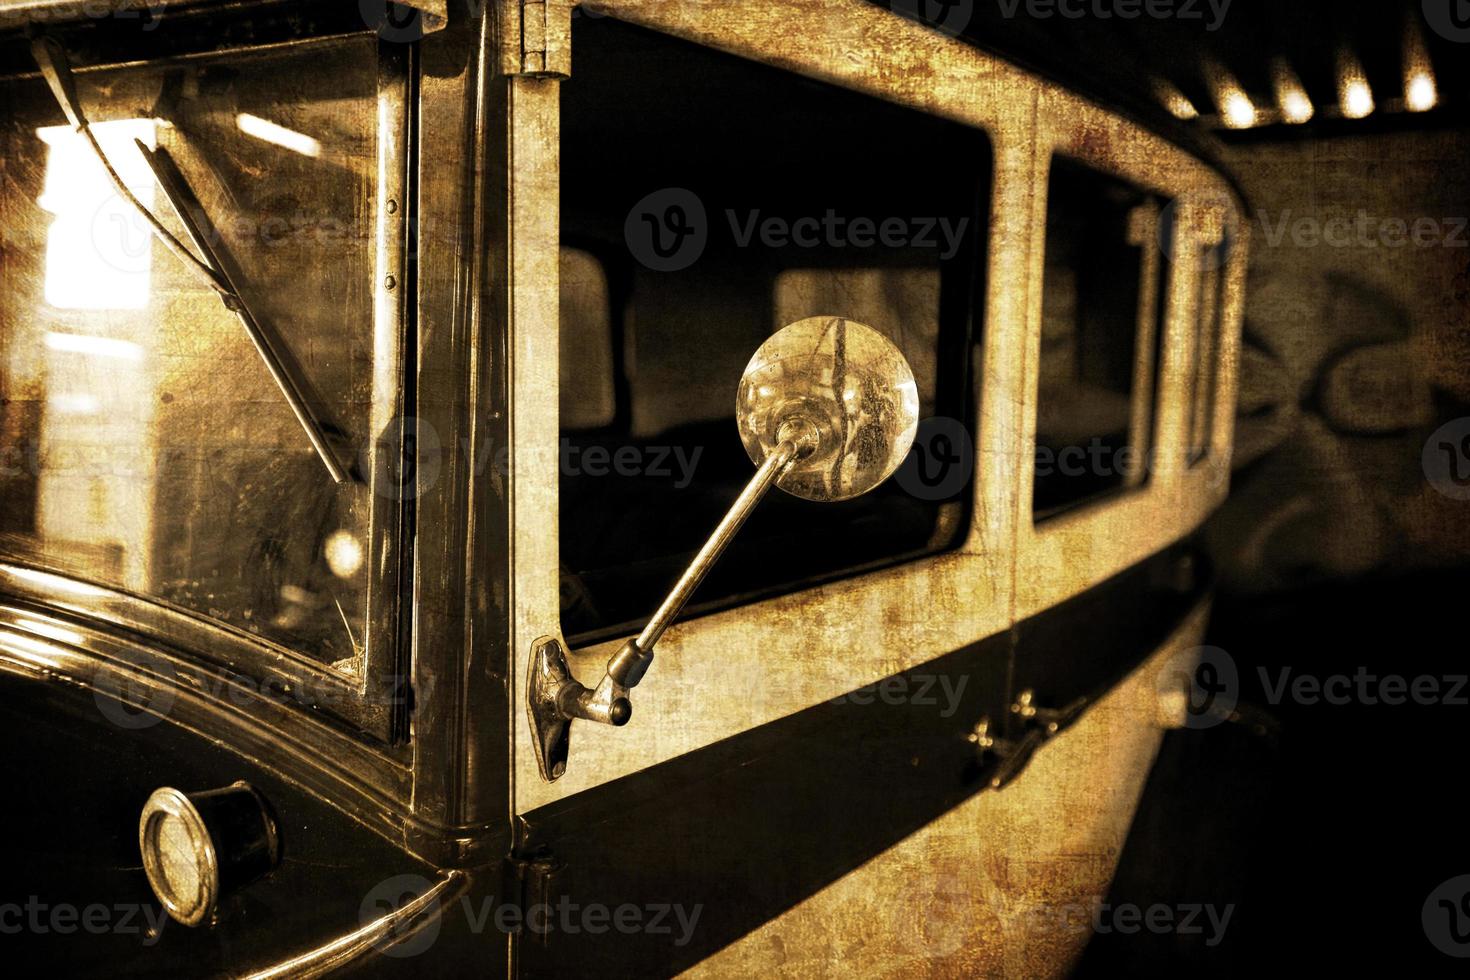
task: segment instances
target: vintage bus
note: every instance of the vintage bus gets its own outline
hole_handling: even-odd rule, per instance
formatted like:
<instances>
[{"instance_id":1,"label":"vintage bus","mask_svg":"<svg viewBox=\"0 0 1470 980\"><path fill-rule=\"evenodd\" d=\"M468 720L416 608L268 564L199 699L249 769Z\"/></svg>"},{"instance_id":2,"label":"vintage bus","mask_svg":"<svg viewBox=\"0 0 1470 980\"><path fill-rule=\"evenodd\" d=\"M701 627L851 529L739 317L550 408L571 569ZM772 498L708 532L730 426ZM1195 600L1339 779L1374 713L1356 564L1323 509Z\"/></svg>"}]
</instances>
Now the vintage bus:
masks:
<instances>
[{"instance_id":1,"label":"vintage bus","mask_svg":"<svg viewBox=\"0 0 1470 980\"><path fill-rule=\"evenodd\" d=\"M947 25L853 0L604 0L433 5L5 0L0 13L0 680L7 747L3 945L24 968L135 975L750 975L1059 975L1078 959L1163 734L1203 710L1194 679L1211 587L1194 533L1227 493L1246 247L1238 192L1200 151L969 43Z\"/></svg>"}]
</instances>

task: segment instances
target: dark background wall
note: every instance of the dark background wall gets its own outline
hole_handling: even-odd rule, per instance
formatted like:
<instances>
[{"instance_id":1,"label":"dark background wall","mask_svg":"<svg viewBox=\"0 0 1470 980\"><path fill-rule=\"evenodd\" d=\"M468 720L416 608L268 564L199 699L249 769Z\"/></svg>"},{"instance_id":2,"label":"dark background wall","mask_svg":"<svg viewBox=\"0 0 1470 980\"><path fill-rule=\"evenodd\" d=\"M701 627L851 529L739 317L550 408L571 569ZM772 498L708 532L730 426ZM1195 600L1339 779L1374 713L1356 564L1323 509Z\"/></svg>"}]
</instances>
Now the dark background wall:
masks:
<instances>
[{"instance_id":1,"label":"dark background wall","mask_svg":"<svg viewBox=\"0 0 1470 980\"><path fill-rule=\"evenodd\" d=\"M1195 972L1234 977L1259 970L1393 970L1410 975L1458 975L1465 963L1435 947L1453 912L1428 900L1441 885L1470 871L1470 848L1463 829L1463 754L1470 713L1462 610L1470 583L1470 489L1456 483L1453 470L1470 477L1470 456L1460 442L1470 431L1470 250L1463 224L1470 208L1466 134L1444 130L1234 146L1228 160L1251 198L1253 229L1233 491L1204 534L1221 582L1208 642L1221 650L1240 700L1235 722L1169 734L1109 899L1113 902L1234 905L1234 916L1219 945L1174 934L1099 935L1083 963L1084 974ZM1395 221L1423 221L1422 244L1396 244ZM1352 221L1351 242L1341 246L1313 236L1331 220L1338 243Z\"/></svg>"},{"instance_id":2,"label":"dark background wall","mask_svg":"<svg viewBox=\"0 0 1470 980\"><path fill-rule=\"evenodd\" d=\"M1453 475L1438 468L1448 461L1440 442L1458 443L1465 433L1442 432L1424 454L1431 434L1470 414L1470 176L1470 135L1460 131L1408 132L1232 147L1225 158L1249 196L1253 231L1232 497L1210 528L1209 542L1228 588L1251 592L1272 591L1315 582L1457 565L1470 555L1470 515Z\"/></svg>"}]
</instances>

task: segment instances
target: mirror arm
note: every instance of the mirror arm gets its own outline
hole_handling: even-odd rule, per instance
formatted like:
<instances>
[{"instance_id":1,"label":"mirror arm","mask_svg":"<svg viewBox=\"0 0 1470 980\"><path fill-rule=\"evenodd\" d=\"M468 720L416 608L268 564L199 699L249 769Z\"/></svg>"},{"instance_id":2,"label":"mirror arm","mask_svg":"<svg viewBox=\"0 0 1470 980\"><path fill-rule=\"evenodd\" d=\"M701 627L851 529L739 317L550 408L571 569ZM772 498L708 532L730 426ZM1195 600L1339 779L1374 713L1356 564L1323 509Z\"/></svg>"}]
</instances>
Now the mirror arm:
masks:
<instances>
[{"instance_id":1,"label":"mirror arm","mask_svg":"<svg viewBox=\"0 0 1470 980\"><path fill-rule=\"evenodd\" d=\"M623 674L625 686L635 686L651 660L653 647L721 556L759 502L767 493L788 464L810 452L803 441L803 434L797 433L783 440L761 465L637 638L628 642L644 654L641 671ZM620 656L615 656L609 666L610 673L624 662ZM815 440L815 428L804 438Z\"/></svg>"},{"instance_id":2,"label":"mirror arm","mask_svg":"<svg viewBox=\"0 0 1470 980\"><path fill-rule=\"evenodd\" d=\"M820 432L807 420L794 416L782 422L777 432L778 444L753 475L637 638L627 640L608 662L604 675L594 690L573 679L559 643L552 638L539 639L533 648L528 705L542 777L552 781L564 773L570 722L578 718L621 727L628 722L633 711L628 691L642 680L653 660L653 647L679 613L754 510L788 466L817 450Z\"/></svg>"}]
</instances>

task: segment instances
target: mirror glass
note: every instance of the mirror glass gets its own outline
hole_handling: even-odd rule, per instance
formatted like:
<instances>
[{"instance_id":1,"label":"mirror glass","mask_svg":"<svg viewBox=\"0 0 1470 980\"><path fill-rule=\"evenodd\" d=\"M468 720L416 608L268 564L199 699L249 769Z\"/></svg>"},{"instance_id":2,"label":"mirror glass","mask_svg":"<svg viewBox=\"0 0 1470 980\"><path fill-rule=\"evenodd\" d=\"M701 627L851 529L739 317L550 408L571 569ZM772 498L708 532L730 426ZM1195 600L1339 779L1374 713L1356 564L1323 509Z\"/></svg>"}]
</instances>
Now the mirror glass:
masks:
<instances>
[{"instance_id":1,"label":"mirror glass","mask_svg":"<svg viewBox=\"0 0 1470 980\"><path fill-rule=\"evenodd\" d=\"M820 435L818 449L788 466L775 482L782 490L804 499L820 501L846 500L868 492L893 473L908 453L916 431L919 408L917 388L912 370L898 348L872 327L837 316L809 317L783 328L761 345L745 369L737 393L736 416L742 444L758 467L779 443L777 432L787 420L802 419L814 426Z\"/></svg>"}]
</instances>

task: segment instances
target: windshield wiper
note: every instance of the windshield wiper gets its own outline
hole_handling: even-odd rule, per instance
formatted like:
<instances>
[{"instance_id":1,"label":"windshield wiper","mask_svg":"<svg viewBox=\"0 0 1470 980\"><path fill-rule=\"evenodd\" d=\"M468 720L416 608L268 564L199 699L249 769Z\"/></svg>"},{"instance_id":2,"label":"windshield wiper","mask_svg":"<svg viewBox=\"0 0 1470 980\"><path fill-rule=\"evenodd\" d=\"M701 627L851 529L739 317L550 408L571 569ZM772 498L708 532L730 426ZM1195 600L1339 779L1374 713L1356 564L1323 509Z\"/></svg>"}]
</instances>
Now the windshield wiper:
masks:
<instances>
[{"instance_id":1,"label":"windshield wiper","mask_svg":"<svg viewBox=\"0 0 1470 980\"><path fill-rule=\"evenodd\" d=\"M318 415L292 370L289 354L278 347L270 332L263 327L240 296L234 272L220 249L210 242L219 240L219 236L183 175L164 147L152 150L135 138L135 143L191 241L225 285L220 300L236 315L315 449L335 481L341 484L348 476L341 465L332 443L341 440L339 431Z\"/></svg>"},{"instance_id":2,"label":"windshield wiper","mask_svg":"<svg viewBox=\"0 0 1470 980\"><path fill-rule=\"evenodd\" d=\"M311 444L335 482L361 478L342 466L333 444L345 441L340 430L330 424L307 396L307 387L294 371L289 353L252 313L236 286L237 277L222 246L214 246L218 234L186 179L164 147L152 151L139 140L133 140L201 258L177 239L129 190L108 159L81 108L73 76L64 48L51 37L33 39L31 49L40 71L71 126L84 137L120 196L146 221L156 237L215 290L225 307L236 315Z\"/></svg>"}]
</instances>

